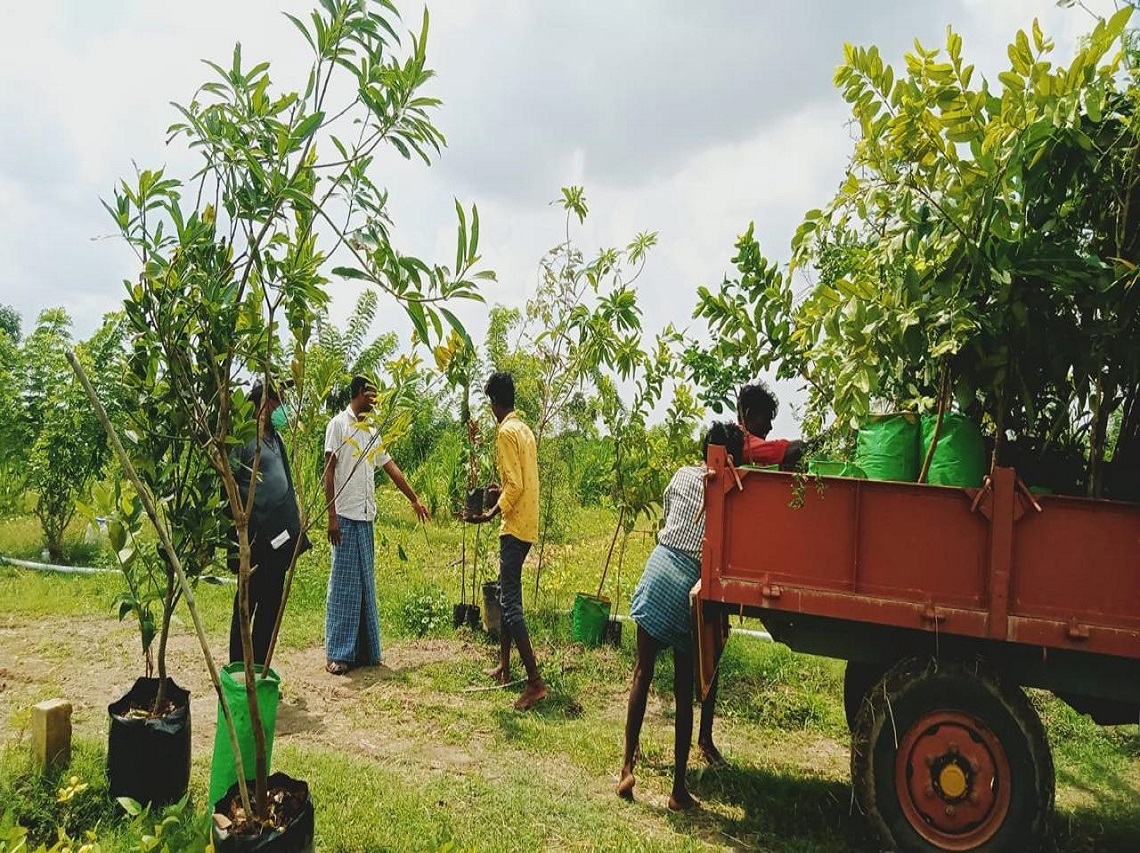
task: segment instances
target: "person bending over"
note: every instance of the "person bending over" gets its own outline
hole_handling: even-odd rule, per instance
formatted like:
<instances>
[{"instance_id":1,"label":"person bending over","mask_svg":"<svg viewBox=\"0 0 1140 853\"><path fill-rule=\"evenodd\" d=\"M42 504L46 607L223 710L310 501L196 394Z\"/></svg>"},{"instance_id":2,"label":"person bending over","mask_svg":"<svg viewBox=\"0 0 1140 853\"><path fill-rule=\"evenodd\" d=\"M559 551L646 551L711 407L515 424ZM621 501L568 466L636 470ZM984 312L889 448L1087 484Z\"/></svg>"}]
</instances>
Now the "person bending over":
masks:
<instances>
[{"instance_id":1,"label":"person bending over","mask_svg":"<svg viewBox=\"0 0 1140 853\"><path fill-rule=\"evenodd\" d=\"M685 779L692 735L692 697L695 653L691 627L689 592L700 578L702 541L704 536L704 500L707 469L703 463L678 469L664 492L663 525L631 600L631 617L637 626L637 654L627 711L623 760L617 792L620 797L632 800L635 783L634 764L657 655L666 648L672 648L674 663L675 730L673 787L667 805L675 811L699 807L699 803L688 791ZM709 444L724 446L734 461L741 458L744 436L739 425L723 422L713 424L704 438L701 455L706 456ZM698 744L711 764L724 763L712 740L712 722L716 696L715 685L702 704L701 724Z\"/></svg>"}]
</instances>

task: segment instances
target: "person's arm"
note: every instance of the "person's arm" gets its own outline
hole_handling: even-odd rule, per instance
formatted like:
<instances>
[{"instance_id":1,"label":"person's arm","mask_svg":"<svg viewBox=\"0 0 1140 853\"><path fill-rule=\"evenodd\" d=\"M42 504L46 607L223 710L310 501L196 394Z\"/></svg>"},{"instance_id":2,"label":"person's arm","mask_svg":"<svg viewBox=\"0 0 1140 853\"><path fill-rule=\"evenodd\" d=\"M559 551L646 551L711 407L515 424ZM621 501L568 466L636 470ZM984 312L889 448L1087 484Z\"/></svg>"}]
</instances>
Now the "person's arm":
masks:
<instances>
[{"instance_id":1,"label":"person's arm","mask_svg":"<svg viewBox=\"0 0 1140 853\"><path fill-rule=\"evenodd\" d=\"M395 461L389 458L383 467L386 472L396 486L405 496L409 501L419 520L426 521L430 516L426 507L421 503L416 494L407 481L403 473Z\"/></svg>"},{"instance_id":2,"label":"person's arm","mask_svg":"<svg viewBox=\"0 0 1140 853\"><path fill-rule=\"evenodd\" d=\"M327 532L329 543L337 547L341 541L341 535L335 502L336 493L335 484L335 473L337 462L335 453L325 450L325 466L323 476L323 485L328 515L328 525Z\"/></svg>"},{"instance_id":3,"label":"person's arm","mask_svg":"<svg viewBox=\"0 0 1140 853\"><path fill-rule=\"evenodd\" d=\"M792 467L798 464L804 455L806 450L806 443L802 440L789 440L783 459L781 462L781 467Z\"/></svg>"}]
</instances>

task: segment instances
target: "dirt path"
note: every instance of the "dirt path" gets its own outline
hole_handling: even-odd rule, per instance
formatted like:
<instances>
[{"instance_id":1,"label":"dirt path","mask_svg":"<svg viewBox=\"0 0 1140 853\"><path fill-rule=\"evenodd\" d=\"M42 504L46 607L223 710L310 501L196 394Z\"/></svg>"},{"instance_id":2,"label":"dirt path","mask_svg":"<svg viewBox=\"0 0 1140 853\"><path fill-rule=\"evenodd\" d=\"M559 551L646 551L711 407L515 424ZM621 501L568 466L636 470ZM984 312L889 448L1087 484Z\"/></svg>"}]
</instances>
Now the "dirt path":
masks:
<instances>
[{"instance_id":1,"label":"dirt path","mask_svg":"<svg viewBox=\"0 0 1140 853\"><path fill-rule=\"evenodd\" d=\"M137 638L132 625L96 618L73 619L45 628L21 616L0 615L0 741L10 740L26 723L28 707L47 698L64 698L73 704L72 724L77 737L101 740L107 735L107 704L125 693L141 670L141 656L135 650ZM395 761L415 755L417 763L469 763L476 760L454 749L428 754L394 726L359 727L361 703L378 692L400 693L401 672L421 665L454 660L465 644L456 640L433 639L414 642L394 642L385 644L385 664L338 677L325 673L323 649L283 650L273 662L283 681L276 730L276 740L333 747L341 751L373 758L381 755ZM193 754L210 754L216 719L216 702L196 637L185 630L172 634L168 655L168 672L183 687L191 691ZM217 656L224 648L217 641L211 651ZM482 653L470 648L466 653L474 659Z\"/></svg>"}]
</instances>

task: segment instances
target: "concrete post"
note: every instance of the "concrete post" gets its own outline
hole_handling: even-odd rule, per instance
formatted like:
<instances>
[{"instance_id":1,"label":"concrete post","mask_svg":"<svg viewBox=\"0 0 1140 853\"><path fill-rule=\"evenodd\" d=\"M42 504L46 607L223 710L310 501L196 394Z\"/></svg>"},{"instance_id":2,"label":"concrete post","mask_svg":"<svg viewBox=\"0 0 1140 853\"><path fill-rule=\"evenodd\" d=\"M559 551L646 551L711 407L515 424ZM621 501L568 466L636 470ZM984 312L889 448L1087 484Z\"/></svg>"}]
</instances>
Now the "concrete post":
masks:
<instances>
[{"instance_id":1,"label":"concrete post","mask_svg":"<svg viewBox=\"0 0 1140 853\"><path fill-rule=\"evenodd\" d=\"M51 699L35 705L32 710L33 748L36 761L44 771L65 767L70 763L72 731L71 721L72 705L64 699Z\"/></svg>"}]
</instances>

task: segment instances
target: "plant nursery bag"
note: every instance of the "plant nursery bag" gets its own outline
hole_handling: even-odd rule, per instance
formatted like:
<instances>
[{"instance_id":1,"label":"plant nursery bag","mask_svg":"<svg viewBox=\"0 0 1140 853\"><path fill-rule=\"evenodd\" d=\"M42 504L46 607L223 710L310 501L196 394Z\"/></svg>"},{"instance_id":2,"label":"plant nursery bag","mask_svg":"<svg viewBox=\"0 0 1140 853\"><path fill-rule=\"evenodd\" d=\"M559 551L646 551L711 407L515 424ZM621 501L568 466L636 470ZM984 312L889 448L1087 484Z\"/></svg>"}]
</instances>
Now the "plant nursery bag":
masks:
<instances>
[{"instance_id":1,"label":"plant nursery bag","mask_svg":"<svg viewBox=\"0 0 1140 853\"><path fill-rule=\"evenodd\" d=\"M113 798L128 797L142 804L164 805L178 801L187 791L191 767L191 736L190 693L167 678L166 695L170 703L170 710L162 716L150 717L145 714L153 705L158 690L159 678L138 678L131 689L121 698L107 707L110 719L107 753L107 770L109 794Z\"/></svg>"},{"instance_id":2,"label":"plant nursery bag","mask_svg":"<svg viewBox=\"0 0 1140 853\"><path fill-rule=\"evenodd\" d=\"M227 664L220 672L221 684L237 731L244 771L247 777L252 778L255 772L255 745L244 681L244 665L241 661ZM228 789L237 782L237 774L229 735L223 711L219 704L210 779L209 802L214 803L221 799ZM255 668L259 707L266 745L266 767L271 768L273 740L277 712L280 696L280 678L271 668L263 679L260 675L263 667L258 664Z\"/></svg>"},{"instance_id":3,"label":"plant nursery bag","mask_svg":"<svg viewBox=\"0 0 1140 853\"><path fill-rule=\"evenodd\" d=\"M859 428L857 435L856 464L868 479L916 482L920 469L919 453L920 427L918 416L907 413L869 416Z\"/></svg>"},{"instance_id":4,"label":"plant nursery bag","mask_svg":"<svg viewBox=\"0 0 1140 853\"><path fill-rule=\"evenodd\" d=\"M216 822L212 825L212 840L214 853L313 853L315 829L314 806L306 783L292 778L282 773L274 773L267 778L267 786L270 792L284 792L288 801L284 810L286 817L292 817L284 828L253 836L230 834L228 830L219 828ZM236 781L222 797L213 803L214 813L227 814L230 804L239 794Z\"/></svg>"},{"instance_id":5,"label":"plant nursery bag","mask_svg":"<svg viewBox=\"0 0 1140 853\"><path fill-rule=\"evenodd\" d=\"M969 487L974 488L981 486L987 469L984 439L978 427L970 420L959 413L947 412L944 416L927 477L927 482L934 485ZM925 415L922 419L922 448L921 459L925 459L930 447L937 422L937 415Z\"/></svg>"}]
</instances>

